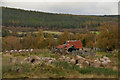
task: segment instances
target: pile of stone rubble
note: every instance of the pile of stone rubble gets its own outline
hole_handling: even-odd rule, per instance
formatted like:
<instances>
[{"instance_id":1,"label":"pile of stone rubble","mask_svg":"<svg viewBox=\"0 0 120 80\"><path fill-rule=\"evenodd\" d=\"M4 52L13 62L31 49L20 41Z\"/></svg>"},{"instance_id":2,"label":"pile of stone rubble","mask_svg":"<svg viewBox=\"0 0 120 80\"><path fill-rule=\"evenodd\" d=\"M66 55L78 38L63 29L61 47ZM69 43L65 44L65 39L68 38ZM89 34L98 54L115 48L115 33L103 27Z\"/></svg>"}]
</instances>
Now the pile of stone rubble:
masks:
<instances>
[{"instance_id":1,"label":"pile of stone rubble","mask_svg":"<svg viewBox=\"0 0 120 80\"><path fill-rule=\"evenodd\" d=\"M31 56L29 57L24 59L21 63L21 64L26 63L30 63L37 64L42 63L46 63L50 64L56 61L56 59L51 57L41 57L35 56Z\"/></svg>"},{"instance_id":2,"label":"pile of stone rubble","mask_svg":"<svg viewBox=\"0 0 120 80\"><path fill-rule=\"evenodd\" d=\"M108 57L104 56L102 58L98 58L93 60L88 57L85 57L85 58L78 55L76 55L72 57L60 56L58 59L50 57L45 57L31 56L27 58L26 58L21 62L22 64L25 63L35 63L33 64L45 63L50 64L54 62L60 61L64 61L74 65L78 65L80 68L89 66L98 67L106 67L109 63L110 65L111 61Z\"/></svg>"},{"instance_id":3,"label":"pile of stone rubble","mask_svg":"<svg viewBox=\"0 0 120 80\"><path fill-rule=\"evenodd\" d=\"M108 57L104 56L103 58L98 58L94 60L93 60L88 57L85 58L78 55L76 55L72 58L63 56L59 58L59 61L65 61L69 63L71 63L75 65L79 65L80 67L80 68L88 66L99 67L106 67L109 63L110 65L111 61Z\"/></svg>"}]
</instances>

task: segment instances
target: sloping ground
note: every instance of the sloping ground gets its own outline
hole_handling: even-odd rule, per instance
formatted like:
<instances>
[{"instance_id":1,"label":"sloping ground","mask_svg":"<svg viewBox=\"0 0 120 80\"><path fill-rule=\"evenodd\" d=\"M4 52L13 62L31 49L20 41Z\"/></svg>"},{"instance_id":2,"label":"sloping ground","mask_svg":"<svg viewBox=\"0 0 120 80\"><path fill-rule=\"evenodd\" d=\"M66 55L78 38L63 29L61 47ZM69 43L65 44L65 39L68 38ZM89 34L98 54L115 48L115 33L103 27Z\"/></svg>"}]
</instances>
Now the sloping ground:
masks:
<instances>
[{"instance_id":1,"label":"sloping ground","mask_svg":"<svg viewBox=\"0 0 120 80\"><path fill-rule=\"evenodd\" d=\"M36 55L40 57L50 57L58 59L61 56L59 55L54 54L50 53L49 54L49 50L42 50L37 53L31 52L32 53L15 54L10 55L8 54L3 54L3 78L116 78L117 76L117 69L109 68L97 68L93 67L79 68L79 66L70 64L66 62L62 61L60 61L50 64L43 64L45 63L35 65L27 63L25 64L21 64L19 63L25 59L23 58L26 58L32 55ZM117 54L110 56L109 55L111 54L107 53L101 53L99 52L97 56L98 57L102 56L100 55L105 55L109 56L110 59L114 61L115 64L113 65L117 66L117 63L115 63L117 60ZM19 59L17 63L16 62L14 63L15 62L10 63L10 58L15 58L15 57ZM67 56L71 57L73 55L66 55L67 58Z\"/></svg>"},{"instance_id":2,"label":"sloping ground","mask_svg":"<svg viewBox=\"0 0 120 80\"><path fill-rule=\"evenodd\" d=\"M66 28L85 28L86 26L86 25L91 28L100 26L101 21L102 22L106 22L110 21L113 22L117 22L117 17L112 16L108 17L110 16L98 16L78 15L62 14L45 13L43 12L29 11L18 9L11 8L7 8L3 7L2 10L3 16L2 14L3 22L2 20L3 24L1 25L8 26L20 27L18 26L25 27L33 27L38 28L36 27L41 27L49 29Z\"/></svg>"}]
</instances>

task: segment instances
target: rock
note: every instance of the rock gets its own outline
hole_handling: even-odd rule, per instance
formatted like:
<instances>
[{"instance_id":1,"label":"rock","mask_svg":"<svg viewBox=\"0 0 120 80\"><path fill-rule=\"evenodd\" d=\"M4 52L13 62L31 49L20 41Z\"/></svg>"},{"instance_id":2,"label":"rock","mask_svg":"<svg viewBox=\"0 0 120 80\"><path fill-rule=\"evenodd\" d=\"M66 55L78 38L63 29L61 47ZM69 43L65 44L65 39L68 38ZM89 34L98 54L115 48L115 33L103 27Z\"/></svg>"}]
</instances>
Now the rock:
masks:
<instances>
[{"instance_id":1,"label":"rock","mask_svg":"<svg viewBox=\"0 0 120 80\"><path fill-rule=\"evenodd\" d=\"M103 61L102 63L101 61L101 67L105 67L108 63L107 61Z\"/></svg>"},{"instance_id":2,"label":"rock","mask_svg":"<svg viewBox=\"0 0 120 80\"><path fill-rule=\"evenodd\" d=\"M71 59L70 61L73 65L74 64L76 63L75 59Z\"/></svg>"},{"instance_id":3,"label":"rock","mask_svg":"<svg viewBox=\"0 0 120 80\"><path fill-rule=\"evenodd\" d=\"M92 60L90 63L90 66L94 67L92 66L94 66L94 62Z\"/></svg>"},{"instance_id":4,"label":"rock","mask_svg":"<svg viewBox=\"0 0 120 80\"><path fill-rule=\"evenodd\" d=\"M23 62L22 60L21 63L22 64L24 64L30 62L30 59L28 58L24 58Z\"/></svg>"},{"instance_id":5,"label":"rock","mask_svg":"<svg viewBox=\"0 0 120 80\"><path fill-rule=\"evenodd\" d=\"M102 62L104 62L106 60L103 58L98 59Z\"/></svg>"},{"instance_id":6,"label":"rock","mask_svg":"<svg viewBox=\"0 0 120 80\"><path fill-rule=\"evenodd\" d=\"M7 50L4 52L8 53L10 51Z\"/></svg>"},{"instance_id":7,"label":"rock","mask_svg":"<svg viewBox=\"0 0 120 80\"><path fill-rule=\"evenodd\" d=\"M62 56L58 59L61 61L65 61L66 60L65 56Z\"/></svg>"},{"instance_id":8,"label":"rock","mask_svg":"<svg viewBox=\"0 0 120 80\"><path fill-rule=\"evenodd\" d=\"M111 60L107 59L109 60L106 60L106 62L111 63Z\"/></svg>"},{"instance_id":9,"label":"rock","mask_svg":"<svg viewBox=\"0 0 120 80\"><path fill-rule=\"evenodd\" d=\"M53 61L54 62L57 60L55 58L51 58Z\"/></svg>"},{"instance_id":10,"label":"rock","mask_svg":"<svg viewBox=\"0 0 120 80\"><path fill-rule=\"evenodd\" d=\"M78 55L76 55L75 54L74 59L79 60L79 59L83 59L84 58Z\"/></svg>"},{"instance_id":11,"label":"rock","mask_svg":"<svg viewBox=\"0 0 120 80\"><path fill-rule=\"evenodd\" d=\"M42 59L40 57L36 56L31 56L29 57L24 59L21 63L21 64L26 63L30 63L28 62L33 63L38 63L42 62Z\"/></svg>"},{"instance_id":12,"label":"rock","mask_svg":"<svg viewBox=\"0 0 120 80\"><path fill-rule=\"evenodd\" d=\"M34 58L29 62L34 63L35 61L35 59Z\"/></svg>"},{"instance_id":13,"label":"rock","mask_svg":"<svg viewBox=\"0 0 120 80\"><path fill-rule=\"evenodd\" d=\"M94 64L92 65L95 67L100 67L101 63L99 60L95 60Z\"/></svg>"},{"instance_id":14,"label":"rock","mask_svg":"<svg viewBox=\"0 0 120 80\"><path fill-rule=\"evenodd\" d=\"M63 58L59 58L59 61L63 61Z\"/></svg>"},{"instance_id":15,"label":"rock","mask_svg":"<svg viewBox=\"0 0 120 80\"><path fill-rule=\"evenodd\" d=\"M37 56L35 56L36 61L37 60L41 60L41 58Z\"/></svg>"},{"instance_id":16,"label":"rock","mask_svg":"<svg viewBox=\"0 0 120 80\"><path fill-rule=\"evenodd\" d=\"M106 60L110 59L109 58L105 56L103 58Z\"/></svg>"},{"instance_id":17,"label":"rock","mask_svg":"<svg viewBox=\"0 0 120 80\"><path fill-rule=\"evenodd\" d=\"M60 57L64 59L65 59L65 56Z\"/></svg>"},{"instance_id":18,"label":"rock","mask_svg":"<svg viewBox=\"0 0 120 80\"><path fill-rule=\"evenodd\" d=\"M31 52L33 52L33 49L30 49Z\"/></svg>"},{"instance_id":19,"label":"rock","mask_svg":"<svg viewBox=\"0 0 120 80\"><path fill-rule=\"evenodd\" d=\"M40 57L33 55L29 57L32 59L39 60L40 60Z\"/></svg>"},{"instance_id":20,"label":"rock","mask_svg":"<svg viewBox=\"0 0 120 80\"><path fill-rule=\"evenodd\" d=\"M91 59L85 59L85 61L93 62L92 61Z\"/></svg>"},{"instance_id":21,"label":"rock","mask_svg":"<svg viewBox=\"0 0 120 80\"><path fill-rule=\"evenodd\" d=\"M81 64L75 64L79 66Z\"/></svg>"},{"instance_id":22,"label":"rock","mask_svg":"<svg viewBox=\"0 0 120 80\"><path fill-rule=\"evenodd\" d=\"M50 59L46 57L45 62L48 62L49 60Z\"/></svg>"},{"instance_id":23,"label":"rock","mask_svg":"<svg viewBox=\"0 0 120 80\"><path fill-rule=\"evenodd\" d=\"M87 61L83 61L82 66L83 64L83 67L89 66L89 62Z\"/></svg>"},{"instance_id":24,"label":"rock","mask_svg":"<svg viewBox=\"0 0 120 80\"><path fill-rule=\"evenodd\" d=\"M81 64L78 66L81 68L83 68L83 65Z\"/></svg>"},{"instance_id":25,"label":"rock","mask_svg":"<svg viewBox=\"0 0 120 80\"><path fill-rule=\"evenodd\" d=\"M25 57L24 61L30 61L30 57L26 58Z\"/></svg>"},{"instance_id":26,"label":"rock","mask_svg":"<svg viewBox=\"0 0 120 80\"><path fill-rule=\"evenodd\" d=\"M50 64L54 61L52 60L50 60L49 59L48 64Z\"/></svg>"},{"instance_id":27,"label":"rock","mask_svg":"<svg viewBox=\"0 0 120 80\"><path fill-rule=\"evenodd\" d=\"M78 62L80 64L81 64L85 61L83 59L79 59Z\"/></svg>"},{"instance_id":28,"label":"rock","mask_svg":"<svg viewBox=\"0 0 120 80\"><path fill-rule=\"evenodd\" d=\"M83 68L83 65L81 64L75 64L80 67L78 68Z\"/></svg>"},{"instance_id":29,"label":"rock","mask_svg":"<svg viewBox=\"0 0 120 80\"><path fill-rule=\"evenodd\" d=\"M43 56L42 61L45 61L47 59L44 57Z\"/></svg>"},{"instance_id":30,"label":"rock","mask_svg":"<svg viewBox=\"0 0 120 80\"><path fill-rule=\"evenodd\" d=\"M65 61L68 62L70 62L70 57L66 57Z\"/></svg>"}]
</instances>

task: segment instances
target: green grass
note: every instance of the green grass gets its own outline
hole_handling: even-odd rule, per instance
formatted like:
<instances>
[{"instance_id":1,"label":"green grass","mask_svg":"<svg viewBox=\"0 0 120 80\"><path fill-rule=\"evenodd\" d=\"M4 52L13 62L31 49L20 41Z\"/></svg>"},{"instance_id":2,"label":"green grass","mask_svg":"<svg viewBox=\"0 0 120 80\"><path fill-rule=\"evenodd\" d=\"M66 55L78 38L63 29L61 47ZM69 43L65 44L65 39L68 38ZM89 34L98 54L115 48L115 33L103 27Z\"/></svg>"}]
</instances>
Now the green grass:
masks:
<instances>
[{"instance_id":1,"label":"green grass","mask_svg":"<svg viewBox=\"0 0 120 80\"><path fill-rule=\"evenodd\" d=\"M101 52L96 52L96 55L99 56L103 57L104 56L111 58L112 57L118 57L118 53L113 53Z\"/></svg>"},{"instance_id":2,"label":"green grass","mask_svg":"<svg viewBox=\"0 0 120 80\"><path fill-rule=\"evenodd\" d=\"M103 68L99 68L91 67L79 68L79 66L70 64L66 62L58 62L54 64L57 66L55 67L62 67L66 70L75 71L77 71L81 74L95 74L99 75L104 74L105 76L112 75L116 75L119 73L116 71L111 70L113 69Z\"/></svg>"},{"instance_id":3,"label":"green grass","mask_svg":"<svg viewBox=\"0 0 120 80\"><path fill-rule=\"evenodd\" d=\"M40 57L52 57L57 59L61 56L48 52L50 51L45 49L43 50L41 50L37 52L26 53L22 54L5 55L3 57L3 78L21 78L26 77L31 78L35 77L33 78L46 78L44 77L49 78L47 77L56 78L65 78L66 76L69 77L83 77L79 75L97 75L102 76L100 75L105 75L105 77L112 76L117 76L117 71L112 70L112 68L99 68L91 67L79 68L79 66L75 65L62 61L58 61L51 64L43 64L45 63L35 65L29 64L25 64L13 63L9 63L9 58L12 57L18 57L20 61L23 61L25 57L27 57L31 55L36 55ZM102 52L97 52L97 53L99 57L103 55L108 55L108 54L103 52L101 53ZM71 55L65 55L71 57L73 56ZM21 69L21 71L18 71L18 69ZM109 57L112 58L112 57L113 56ZM116 58L115 56L114 58Z\"/></svg>"},{"instance_id":4,"label":"green grass","mask_svg":"<svg viewBox=\"0 0 120 80\"><path fill-rule=\"evenodd\" d=\"M94 33L99 34L101 33L98 31L90 31L90 33Z\"/></svg>"},{"instance_id":5,"label":"green grass","mask_svg":"<svg viewBox=\"0 0 120 80\"><path fill-rule=\"evenodd\" d=\"M54 31L43 31L43 33L47 33L56 35L60 35L64 32ZM16 33L20 35L23 34L31 33L31 32L18 32ZM35 34L39 33L37 32L39 31L34 31L36 32L33 32ZM72 34L73 36L73 33L69 33Z\"/></svg>"},{"instance_id":6,"label":"green grass","mask_svg":"<svg viewBox=\"0 0 120 80\"><path fill-rule=\"evenodd\" d=\"M8 66L4 66L3 69L3 77L5 78L9 77L7 78L11 77L14 78L15 77L16 78L23 77L23 75L30 78L33 76L46 77L64 77L65 76L64 72L66 72L60 68L55 67L51 65L41 64L36 65L28 64L21 64L23 65L19 64L12 64ZM19 71L18 70L19 68L23 70ZM8 76L9 75L11 76Z\"/></svg>"},{"instance_id":7,"label":"green grass","mask_svg":"<svg viewBox=\"0 0 120 80\"><path fill-rule=\"evenodd\" d=\"M116 75L117 77L118 72L116 71L111 70L113 69L101 68L90 67L86 67L84 68L78 69L79 72L83 74L95 74L99 75L104 74L105 76L112 75Z\"/></svg>"},{"instance_id":8,"label":"green grass","mask_svg":"<svg viewBox=\"0 0 120 80\"><path fill-rule=\"evenodd\" d=\"M52 31L43 31L43 33L48 33L58 35L60 35L64 32Z\"/></svg>"},{"instance_id":9,"label":"green grass","mask_svg":"<svg viewBox=\"0 0 120 80\"><path fill-rule=\"evenodd\" d=\"M57 35L61 35L62 33L63 32L53 31L43 31L43 33L48 33ZM25 32L16 32L19 34L28 34ZM37 31L33 33L37 34L39 32ZM30 32L29 31L29 33L30 33Z\"/></svg>"}]
</instances>

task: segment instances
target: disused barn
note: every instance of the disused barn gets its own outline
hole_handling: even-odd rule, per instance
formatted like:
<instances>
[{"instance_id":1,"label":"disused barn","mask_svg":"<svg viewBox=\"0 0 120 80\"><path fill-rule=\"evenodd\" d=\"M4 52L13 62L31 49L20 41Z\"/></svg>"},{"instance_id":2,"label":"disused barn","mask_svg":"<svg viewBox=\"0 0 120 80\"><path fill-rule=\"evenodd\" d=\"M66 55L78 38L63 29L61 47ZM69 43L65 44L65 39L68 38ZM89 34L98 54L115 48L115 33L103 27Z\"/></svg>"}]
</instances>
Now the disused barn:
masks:
<instances>
[{"instance_id":1,"label":"disused barn","mask_svg":"<svg viewBox=\"0 0 120 80\"><path fill-rule=\"evenodd\" d=\"M57 49L64 49L68 51L69 52L73 52L71 51L76 50L83 49L82 42L77 40L74 40L70 41L66 41L65 44L57 46Z\"/></svg>"}]
</instances>

